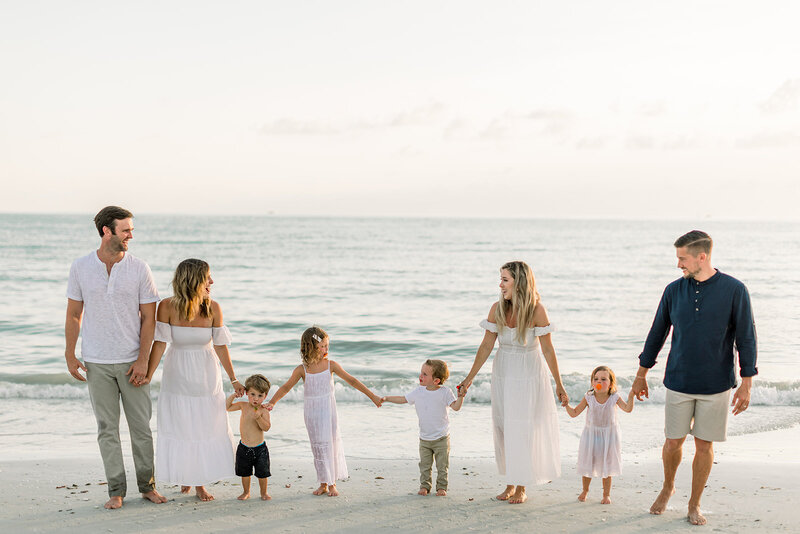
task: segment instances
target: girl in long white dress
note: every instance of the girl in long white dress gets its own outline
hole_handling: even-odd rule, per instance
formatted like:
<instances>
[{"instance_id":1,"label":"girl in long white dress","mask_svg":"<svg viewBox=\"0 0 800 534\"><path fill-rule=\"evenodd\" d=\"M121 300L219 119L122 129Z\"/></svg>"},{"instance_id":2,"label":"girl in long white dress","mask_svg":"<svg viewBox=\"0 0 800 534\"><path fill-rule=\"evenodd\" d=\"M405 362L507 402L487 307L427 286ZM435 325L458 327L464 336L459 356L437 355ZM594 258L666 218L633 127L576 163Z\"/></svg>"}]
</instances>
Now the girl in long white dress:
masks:
<instances>
[{"instance_id":1,"label":"girl in long white dress","mask_svg":"<svg viewBox=\"0 0 800 534\"><path fill-rule=\"evenodd\" d=\"M592 387L573 410L568 404L565 408L570 417L575 418L588 407L586 423L580 439L577 467L578 474L582 476L582 491L577 500L585 502L592 477L602 477L603 493L602 504L610 504L611 477L621 474L621 452L619 426L616 415L616 406L629 414L634 406L634 391L630 391L626 402L618 395L616 377L612 370L606 366L599 366L593 370L591 377Z\"/></svg>"},{"instance_id":2,"label":"girl in long white dress","mask_svg":"<svg viewBox=\"0 0 800 534\"><path fill-rule=\"evenodd\" d=\"M238 396L244 395L244 388L236 378L227 345L231 342L230 334L223 322L221 306L210 298L210 287L213 283L208 264L202 260L188 259L179 264L172 282L174 296L161 301L158 306L156 330L148 368L147 381L151 380L163 355L165 362L158 402L157 438L155 476L162 483L181 485L181 493L187 493L193 485L199 499L205 501L213 500L213 496L205 489L205 485L226 478L234 478L234 438L228 422L220 369L220 363L225 370ZM170 348L163 354L168 343Z\"/></svg>"},{"instance_id":3,"label":"girl in long white dress","mask_svg":"<svg viewBox=\"0 0 800 534\"><path fill-rule=\"evenodd\" d=\"M320 485L312 494L335 496L339 495L335 480L345 480L348 476L347 468L338 426L333 375L335 373L351 386L365 394L379 408L382 400L357 379L350 375L336 361L328 360L329 338L325 331L318 327L311 327L304 332L301 339L301 349L302 365L296 367L288 380L280 387L267 405L267 410L272 410L277 402L287 394L302 377L304 381L304 419L310 442L318 481Z\"/></svg>"},{"instance_id":4,"label":"girl in long white dress","mask_svg":"<svg viewBox=\"0 0 800 534\"><path fill-rule=\"evenodd\" d=\"M523 261L508 262L501 267L500 300L491 307L487 318L479 323L486 331L470 372L458 388L464 395L499 339L499 346L492 367L491 389L493 430L496 460L499 472L506 480L506 487L496 498L514 504L527 501L526 486L543 483L560 476L560 459L557 415L552 388L545 366L549 369L555 381L557 395L563 406L569 399L563 386L551 337L554 329L540 300L532 270Z\"/></svg>"}]
</instances>

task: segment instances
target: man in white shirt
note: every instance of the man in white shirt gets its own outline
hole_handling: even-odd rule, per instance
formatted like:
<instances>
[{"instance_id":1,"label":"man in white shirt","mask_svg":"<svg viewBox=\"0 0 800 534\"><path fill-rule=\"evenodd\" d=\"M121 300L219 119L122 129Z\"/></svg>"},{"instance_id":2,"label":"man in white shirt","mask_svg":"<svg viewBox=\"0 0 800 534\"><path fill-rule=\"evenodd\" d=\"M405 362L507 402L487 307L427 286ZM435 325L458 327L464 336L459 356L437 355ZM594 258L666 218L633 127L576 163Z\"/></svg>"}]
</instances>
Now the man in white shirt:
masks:
<instances>
[{"instance_id":1,"label":"man in white shirt","mask_svg":"<svg viewBox=\"0 0 800 534\"><path fill-rule=\"evenodd\" d=\"M67 291L68 301L65 328L66 345L65 356L69 372L76 380L87 381L91 402L98 426L98 441L108 484L109 499L104 508L114 509L122 507L127 487L119 433L120 399L128 422L138 487L143 497L155 503L162 503L168 500L155 490L152 434L150 427L152 407L148 386L145 382L151 345L153 341L158 294L152 274L146 263L126 253L129 241L133 238L132 213L118 206L107 206L96 215L94 221L101 238L100 248L86 256L76 259L71 266ZM76 357L75 346L81 333L81 353L85 365Z\"/></svg>"}]
</instances>

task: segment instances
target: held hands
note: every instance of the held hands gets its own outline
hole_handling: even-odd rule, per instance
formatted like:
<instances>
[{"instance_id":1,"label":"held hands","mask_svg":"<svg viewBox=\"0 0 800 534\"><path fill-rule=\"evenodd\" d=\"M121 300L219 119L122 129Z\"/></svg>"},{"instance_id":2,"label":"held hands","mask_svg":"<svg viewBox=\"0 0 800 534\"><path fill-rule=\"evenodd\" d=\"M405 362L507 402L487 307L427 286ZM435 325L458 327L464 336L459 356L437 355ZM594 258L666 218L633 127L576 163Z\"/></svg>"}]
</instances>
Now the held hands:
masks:
<instances>
[{"instance_id":1,"label":"held hands","mask_svg":"<svg viewBox=\"0 0 800 534\"><path fill-rule=\"evenodd\" d=\"M558 399L561 403L561 407L567 407L569 404L569 397L564 388L563 385L558 385L556 390Z\"/></svg>"},{"instance_id":2,"label":"held hands","mask_svg":"<svg viewBox=\"0 0 800 534\"><path fill-rule=\"evenodd\" d=\"M267 403L263 405L266 409L266 410L271 411L274 409L275 404L272 402L267 402Z\"/></svg>"},{"instance_id":3,"label":"held hands","mask_svg":"<svg viewBox=\"0 0 800 534\"><path fill-rule=\"evenodd\" d=\"M231 380L231 384L234 388L236 397L240 397L244 395L245 395L246 392L244 387L238 380L234 379L235 380Z\"/></svg>"},{"instance_id":4,"label":"held hands","mask_svg":"<svg viewBox=\"0 0 800 534\"><path fill-rule=\"evenodd\" d=\"M645 376L637 376L631 385L631 391L638 401L643 401L643 395L645 398L649 398L649 391L647 382Z\"/></svg>"},{"instance_id":5,"label":"held hands","mask_svg":"<svg viewBox=\"0 0 800 534\"><path fill-rule=\"evenodd\" d=\"M457 387L458 396L461 397L466 396L468 390L471 386L473 381L470 379L464 379Z\"/></svg>"},{"instance_id":6,"label":"held hands","mask_svg":"<svg viewBox=\"0 0 800 534\"><path fill-rule=\"evenodd\" d=\"M379 397L373 393L369 396L369 397L376 406L376 407L380 408L385 400L385 397Z\"/></svg>"},{"instance_id":7,"label":"held hands","mask_svg":"<svg viewBox=\"0 0 800 534\"><path fill-rule=\"evenodd\" d=\"M148 361L141 361L137 359L135 362L133 362L126 373L126 376L130 376L129 382L138 387L142 386L148 383L147 377L148 365Z\"/></svg>"}]
</instances>

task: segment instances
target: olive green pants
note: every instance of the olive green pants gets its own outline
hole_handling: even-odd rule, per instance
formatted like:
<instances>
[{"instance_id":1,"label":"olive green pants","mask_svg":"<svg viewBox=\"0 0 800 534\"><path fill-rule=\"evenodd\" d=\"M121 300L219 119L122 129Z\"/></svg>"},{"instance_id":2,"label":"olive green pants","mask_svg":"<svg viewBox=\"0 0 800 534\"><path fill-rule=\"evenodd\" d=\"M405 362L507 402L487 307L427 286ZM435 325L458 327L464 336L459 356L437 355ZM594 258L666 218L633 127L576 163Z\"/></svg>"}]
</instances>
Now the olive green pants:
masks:
<instances>
[{"instance_id":1,"label":"olive green pants","mask_svg":"<svg viewBox=\"0 0 800 534\"><path fill-rule=\"evenodd\" d=\"M110 364L87 363L87 379L90 399L97 422L98 432L97 438L108 484L108 495L125 497L127 488L126 476L119 431L121 400L130 433L132 453L135 467L138 488L141 493L146 493L154 489L154 457L152 433L150 427L152 408L149 385L136 387L128 381L130 377L125 374L132 363Z\"/></svg>"},{"instance_id":2,"label":"olive green pants","mask_svg":"<svg viewBox=\"0 0 800 534\"><path fill-rule=\"evenodd\" d=\"M435 459L437 470L436 490L447 490L448 486L448 477L450 442L449 435L435 440L429 441L420 439L419 447L420 457L419 468L420 466L420 486L430 491L432 487L432 467Z\"/></svg>"}]
</instances>

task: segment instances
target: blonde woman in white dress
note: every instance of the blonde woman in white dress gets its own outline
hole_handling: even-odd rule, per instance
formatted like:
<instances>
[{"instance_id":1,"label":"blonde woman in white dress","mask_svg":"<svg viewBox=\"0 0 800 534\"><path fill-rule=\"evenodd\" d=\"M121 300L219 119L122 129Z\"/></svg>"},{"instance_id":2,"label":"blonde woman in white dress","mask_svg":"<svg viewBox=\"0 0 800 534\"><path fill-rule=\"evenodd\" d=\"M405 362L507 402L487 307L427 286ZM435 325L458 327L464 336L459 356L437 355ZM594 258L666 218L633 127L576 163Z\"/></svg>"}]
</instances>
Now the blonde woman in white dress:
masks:
<instances>
[{"instance_id":1,"label":"blonde woman in white dress","mask_svg":"<svg viewBox=\"0 0 800 534\"><path fill-rule=\"evenodd\" d=\"M465 394L498 341L499 346L492 365L491 392L492 414L495 455L499 473L505 477L506 487L496 498L514 504L527 501L526 487L533 484L541 484L560 476L559 434L555 400L546 368L555 380L557 397L564 407L570 400L563 386L551 337L554 329L540 300L532 271L525 262L515 261L502 265L500 287L501 293L499 301L492 306L487 317L480 324L485 330L484 338L477 352L472 368L462 383L458 386L460 394Z\"/></svg>"},{"instance_id":2,"label":"blonde woman in white dress","mask_svg":"<svg viewBox=\"0 0 800 534\"><path fill-rule=\"evenodd\" d=\"M220 369L221 363L239 397L244 394L244 388L236 378L228 349L231 339L228 329L224 326L221 306L210 298L210 287L213 283L208 263L198 259L186 259L178 265L172 283L174 295L159 302L154 342L149 359L147 381L151 380L163 355L165 362L158 402L157 438L155 476L160 482L181 485L181 493L187 493L194 485L198 499L206 502L215 499L204 486L222 479L234 477L234 439L228 420ZM169 342L169 349L163 354Z\"/></svg>"},{"instance_id":3,"label":"blonde woman in white dress","mask_svg":"<svg viewBox=\"0 0 800 534\"><path fill-rule=\"evenodd\" d=\"M272 410L278 401L284 397L302 377L304 384L304 420L311 446L319 487L313 491L313 495L339 496L335 481L347 479L348 473L338 423L334 390L333 374L336 374L351 386L364 394L379 408L383 401L357 379L349 374L336 362L328 359L329 338L326 332L317 326L306 329L301 338L301 351L302 365L296 367L288 380L278 390L266 406L268 410Z\"/></svg>"}]
</instances>

